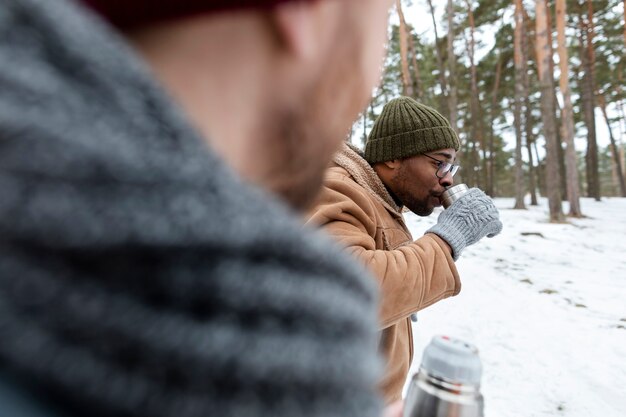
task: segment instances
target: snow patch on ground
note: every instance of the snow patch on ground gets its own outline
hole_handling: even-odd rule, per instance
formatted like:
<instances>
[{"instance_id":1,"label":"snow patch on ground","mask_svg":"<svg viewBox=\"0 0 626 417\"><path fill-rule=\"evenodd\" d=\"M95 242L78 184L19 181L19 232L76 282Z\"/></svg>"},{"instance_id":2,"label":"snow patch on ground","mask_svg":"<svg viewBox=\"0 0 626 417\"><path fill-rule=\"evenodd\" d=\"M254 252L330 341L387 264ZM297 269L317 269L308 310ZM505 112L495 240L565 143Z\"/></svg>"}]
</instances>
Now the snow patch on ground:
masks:
<instances>
[{"instance_id":1,"label":"snow patch on ground","mask_svg":"<svg viewBox=\"0 0 626 417\"><path fill-rule=\"evenodd\" d=\"M418 313L418 322L414 324L415 356L411 373L417 371L423 350L434 334L447 334L468 340L479 348L483 365L482 389L485 400L485 417L554 416L583 417L626 417L626 198L585 199L581 200L582 211L588 217L581 219L568 219L568 224L549 224L547 200L541 198L539 206L528 206L528 210L513 210L513 199L495 199L504 225L503 233L492 239L485 239L465 250L457 264L462 280L462 292L457 296L440 302ZM429 217L421 218L411 213L404 214L409 228L416 238L434 224L441 209Z\"/></svg>"}]
</instances>

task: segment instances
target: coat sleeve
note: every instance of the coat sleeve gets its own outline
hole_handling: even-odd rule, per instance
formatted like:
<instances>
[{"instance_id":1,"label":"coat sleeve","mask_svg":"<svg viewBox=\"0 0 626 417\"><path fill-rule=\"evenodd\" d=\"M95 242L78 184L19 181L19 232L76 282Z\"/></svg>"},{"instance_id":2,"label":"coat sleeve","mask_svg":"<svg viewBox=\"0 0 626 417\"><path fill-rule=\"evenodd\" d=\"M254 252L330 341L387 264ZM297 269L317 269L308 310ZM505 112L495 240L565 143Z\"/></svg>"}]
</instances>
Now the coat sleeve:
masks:
<instances>
[{"instance_id":1,"label":"coat sleeve","mask_svg":"<svg viewBox=\"0 0 626 417\"><path fill-rule=\"evenodd\" d=\"M320 226L373 272L379 283L381 301L380 310L381 328L385 328L408 316L414 312L429 306L442 299L459 294L461 287L460 278L447 244L436 235L428 234L412 242L393 250L376 249L376 216L374 203L366 191L348 178L331 177L327 179L309 220L310 224Z\"/></svg>"}]
</instances>

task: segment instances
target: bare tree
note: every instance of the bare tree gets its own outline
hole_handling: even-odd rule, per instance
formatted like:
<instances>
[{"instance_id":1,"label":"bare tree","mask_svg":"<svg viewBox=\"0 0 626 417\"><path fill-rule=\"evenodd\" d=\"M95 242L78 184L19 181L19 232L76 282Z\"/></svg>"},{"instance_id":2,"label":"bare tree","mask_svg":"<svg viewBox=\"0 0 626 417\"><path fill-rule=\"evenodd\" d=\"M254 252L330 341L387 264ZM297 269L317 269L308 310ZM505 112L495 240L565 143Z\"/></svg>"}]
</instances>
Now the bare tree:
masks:
<instances>
[{"instance_id":1,"label":"bare tree","mask_svg":"<svg viewBox=\"0 0 626 417\"><path fill-rule=\"evenodd\" d=\"M456 59L454 51L454 39L455 35L454 28L454 7L453 0L448 0L447 7L448 35L447 33L447 52L448 74L448 84L449 90L448 99L449 119L452 127L458 134L457 117L457 98L456 75Z\"/></svg>"},{"instance_id":2,"label":"bare tree","mask_svg":"<svg viewBox=\"0 0 626 417\"><path fill-rule=\"evenodd\" d=\"M523 55L522 66L522 76L524 104L525 111L524 118L524 123L525 141L528 157L528 190L530 194L530 206L538 206L537 189L537 174L538 170L535 165L532 148L534 144L536 149L535 137L533 129L532 107L530 101L530 74L528 68L531 46L533 44L531 34L533 33L530 19L526 10L522 6L522 11L524 22L522 29L523 34L522 39L522 51ZM538 165L540 161L537 156Z\"/></svg>"},{"instance_id":3,"label":"bare tree","mask_svg":"<svg viewBox=\"0 0 626 417\"><path fill-rule=\"evenodd\" d=\"M536 0L536 47L540 89L543 126L546 143L546 185L551 222L564 222L560 190L560 180L558 160L558 155L556 133L556 118L554 112L554 80L551 71L552 47L549 42L548 12L546 0Z\"/></svg>"},{"instance_id":4,"label":"bare tree","mask_svg":"<svg viewBox=\"0 0 626 417\"><path fill-rule=\"evenodd\" d=\"M411 62L413 69L413 78L412 76L413 84L413 93L415 98L419 100L422 94L421 90L420 73L419 67L417 59L417 52L415 47L412 33L411 26L407 25L408 50L411 56Z\"/></svg>"},{"instance_id":5,"label":"bare tree","mask_svg":"<svg viewBox=\"0 0 626 417\"><path fill-rule=\"evenodd\" d=\"M487 169L486 167L487 159L484 132L484 127L483 118L481 114L481 107L479 102L480 94L478 88L478 83L477 70L475 62L475 51L476 47L475 34L475 23L473 11L472 0L467 0L469 27L468 53L470 64L470 80L471 96L470 101L471 123L471 132L474 142L474 153L473 157L476 168L480 164L479 176L477 174L477 182L480 188L484 188L486 184ZM476 146L476 140L480 146L478 150ZM479 154L479 149L482 153L482 158Z\"/></svg>"},{"instance_id":6,"label":"bare tree","mask_svg":"<svg viewBox=\"0 0 626 417\"><path fill-rule=\"evenodd\" d=\"M486 191L488 195L495 196L495 176L496 154L494 143L494 126L496 108L498 101L498 92L500 85L502 71L503 61L501 52L499 50L498 55L494 84L492 90L492 99L490 113L490 123L489 148L488 173L488 179Z\"/></svg>"},{"instance_id":7,"label":"bare tree","mask_svg":"<svg viewBox=\"0 0 626 417\"><path fill-rule=\"evenodd\" d=\"M626 113L623 105L622 100L618 100L616 104L617 105L618 113L620 116L621 123L618 124L620 131L619 137L626 137ZM622 167L626 167L626 162L624 145L619 138L617 142L618 151L620 160L622 164ZM617 90L620 94L621 89L618 84ZM625 168L624 177L625 182L626 180L626 170ZM621 74L619 77L621 83Z\"/></svg>"},{"instance_id":8,"label":"bare tree","mask_svg":"<svg viewBox=\"0 0 626 417\"><path fill-rule=\"evenodd\" d=\"M408 56L407 26L402 9L401 0L396 0L396 7L399 18L399 38L401 62L401 67L403 91L403 95L409 96L413 97L413 83L412 83L409 71Z\"/></svg>"},{"instance_id":9,"label":"bare tree","mask_svg":"<svg viewBox=\"0 0 626 417\"><path fill-rule=\"evenodd\" d=\"M583 8L579 11L579 36L581 52L580 53L581 63L583 70L583 75L581 84L583 116L587 130L587 151L585 159L586 164L587 184L587 195L594 198L596 201L600 201L600 190L599 173L598 152L596 132L595 109L595 77L594 73L595 61L595 52L593 46L594 29L593 28L593 8L590 0L586 0L587 7L586 14Z\"/></svg>"},{"instance_id":10,"label":"bare tree","mask_svg":"<svg viewBox=\"0 0 626 417\"><path fill-rule=\"evenodd\" d=\"M563 105L561 123L561 131L562 137L566 145L565 157L566 173L566 184L567 196L570 206L569 215L575 217L582 217L580 205L579 192L580 186L579 182L576 155L574 145L574 132L573 109L568 78L569 74L568 57L565 34L566 6L565 0L556 0L556 17L558 54L559 58L560 76L559 80L561 92L563 96Z\"/></svg>"},{"instance_id":11,"label":"bare tree","mask_svg":"<svg viewBox=\"0 0 626 417\"><path fill-rule=\"evenodd\" d=\"M565 154L562 145L563 141L561 135L561 129L557 128L556 131L557 155L559 165L561 194L562 197L567 196L566 179ZM559 121L559 117L562 113L557 96L556 87L553 91L554 96L553 103L554 107L553 112L555 115L558 127L560 125ZM552 21L552 16L548 9L547 17L548 21L547 28L548 26L548 42L552 47L554 44L552 34L552 30L553 26ZM554 59L549 59L551 75L555 73Z\"/></svg>"},{"instance_id":12,"label":"bare tree","mask_svg":"<svg viewBox=\"0 0 626 417\"><path fill-rule=\"evenodd\" d=\"M439 80L441 89L440 102L440 110L445 113L448 109L446 107L446 98L448 91L447 82L445 74L445 67L443 63L443 59L439 44L439 38L435 16L434 8L431 0L427 0L430 10L433 24L435 39L435 50L437 62L439 73Z\"/></svg>"},{"instance_id":13,"label":"bare tree","mask_svg":"<svg viewBox=\"0 0 626 417\"><path fill-rule=\"evenodd\" d=\"M526 95L525 102L526 113L525 118L525 143L529 161L528 162L528 176L529 178L528 187L530 195L530 206L538 206L537 189L537 169L535 165L532 149L533 144L536 148L535 137L533 133L531 117L530 118L531 111L529 103L529 99ZM525 87L525 92L529 89ZM539 158L537 158L537 163L539 163Z\"/></svg>"},{"instance_id":14,"label":"bare tree","mask_svg":"<svg viewBox=\"0 0 626 417\"><path fill-rule=\"evenodd\" d=\"M515 9L514 50L515 78L514 124L516 137L515 160L515 202L514 209L525 209L524 196L525 192L522 153L522 134L521 123L522 105L524 96L523 71L525 71L523 63L524 57L522 45L522 39L524 35L523 25L524 27L523 7L522 0L514 0Z\"/></svg>"},{"instance_id":15,"label":"bare tree","mask_svg":"<svg viewBox=\"0 0 626 417\"><path fill-rule=\"evenodd\" d=\"M608 128L610 141L611 145L611 152L613 156L614 160L614 165L616 172L616 177L618 178L618 182L621 194L622 197L626 197L626 188L620 156L618 148L612 130L609 118L606 109L606 101L604 95L599 94L599 102L601 110Z\"/></svg>"}]
</instances>

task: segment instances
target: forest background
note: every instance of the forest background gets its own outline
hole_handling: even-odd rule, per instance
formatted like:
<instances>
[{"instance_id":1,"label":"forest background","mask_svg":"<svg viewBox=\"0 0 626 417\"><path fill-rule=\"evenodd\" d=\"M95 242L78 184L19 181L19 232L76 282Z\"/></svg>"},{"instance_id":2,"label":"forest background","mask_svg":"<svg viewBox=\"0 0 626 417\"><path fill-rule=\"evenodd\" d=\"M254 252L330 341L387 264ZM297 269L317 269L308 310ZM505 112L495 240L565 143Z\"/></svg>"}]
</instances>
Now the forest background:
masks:
<instances>
[{"instance_id":1,"label":"forest background","mask_svg":"<svg viewBox=\"0 0 626 417\"><path fill-rule=\"evenodd\" d=\"M396 10L390 26L390 37L381 85L373 92L371 103L354 125L349 140L361 147L384 103L401 94L409 96L440 111L458 132L462 146L457 159L462 166L454 182L480 187L493 197L514 197L514 208L524 209L526 202L536 206L538 196L547 196L550 222L564 222L565 216L582 217L586 214L580 204L580 197L590 197L598 201L604 196L626 197L625 147L626 125L624 79L626 72L626 31L625 18L626 0L445 0L396 0ZM563 212L562 201L567 201L568 213Z\"/></svg>"}]
</instances>

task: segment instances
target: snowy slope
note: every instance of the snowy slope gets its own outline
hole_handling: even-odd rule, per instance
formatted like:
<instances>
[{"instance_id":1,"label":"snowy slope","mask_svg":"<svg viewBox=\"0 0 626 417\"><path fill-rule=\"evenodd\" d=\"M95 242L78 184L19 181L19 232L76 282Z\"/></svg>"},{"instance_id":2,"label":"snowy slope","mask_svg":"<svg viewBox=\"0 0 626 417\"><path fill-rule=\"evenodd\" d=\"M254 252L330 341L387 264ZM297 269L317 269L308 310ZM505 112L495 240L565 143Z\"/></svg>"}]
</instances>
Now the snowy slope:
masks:
<instances>
[{"instance_id":1,"label":"snowy slope","mask_svg":"<svg viewBox=\"0 0 626 417\"><path fill-rule=\"evenodd\" d=\"M414 323L415 345L414 373L419 364L424 347L434 334L446 334L466 339L479 347L484 367L482 389L485 400L485 417L552 416L585 417L626 417L626 198L606 198L599 202L583 198L581 203L586 219L570 219L568 224L548 224L547 201L542 199L539 206L522 211L509 209L513 206L513 199L495 199L504 225L502 234L492 239L486 239L465 250L457 264L463 284L461 295L443 301L418 313L418 323ZM415 238L436 222L439 211L427 218L420 218L410 213L404 216Z\"/></svg>"}]
</instances>

